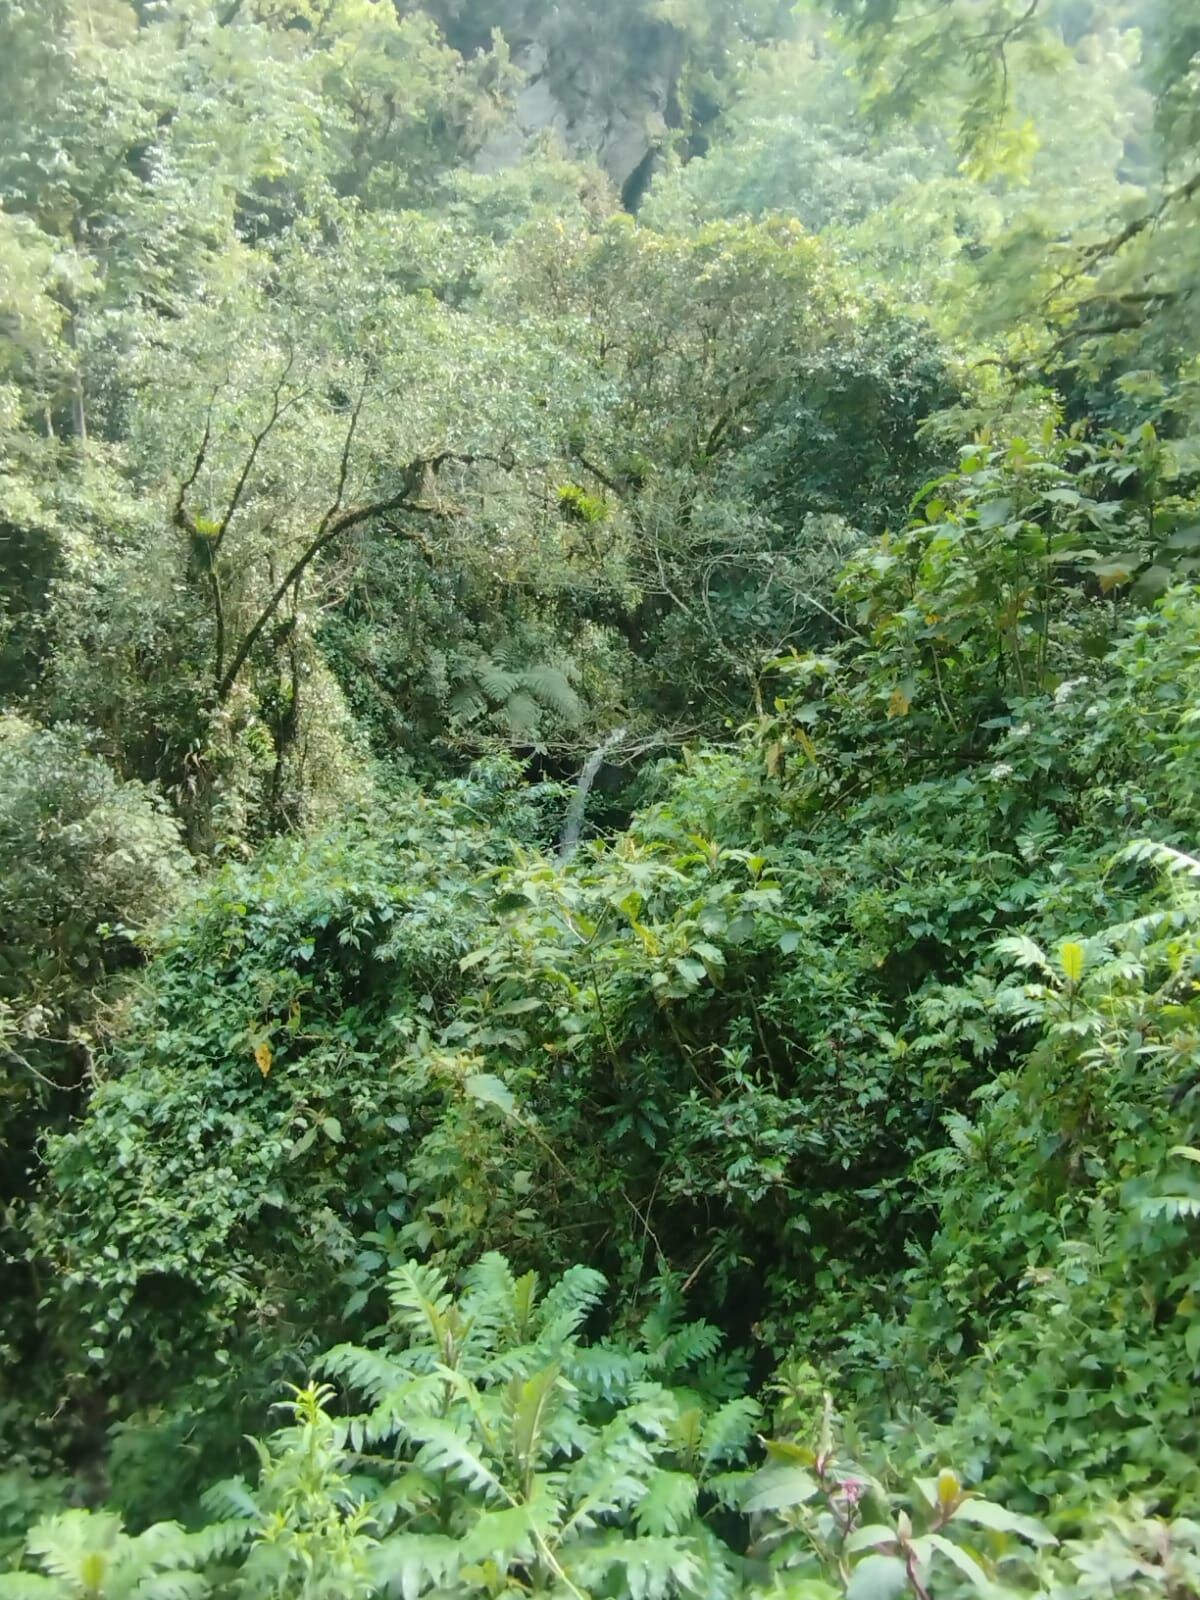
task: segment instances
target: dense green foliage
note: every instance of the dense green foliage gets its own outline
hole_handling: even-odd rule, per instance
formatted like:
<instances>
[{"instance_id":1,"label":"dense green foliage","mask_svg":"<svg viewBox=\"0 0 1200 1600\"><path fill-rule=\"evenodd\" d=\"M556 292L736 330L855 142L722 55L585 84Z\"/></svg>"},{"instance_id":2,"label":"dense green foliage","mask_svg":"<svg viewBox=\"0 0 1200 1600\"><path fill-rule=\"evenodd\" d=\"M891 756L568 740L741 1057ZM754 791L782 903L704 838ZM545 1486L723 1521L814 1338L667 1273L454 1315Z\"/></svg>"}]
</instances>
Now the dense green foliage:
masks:
<instances>
[{"instance_id":1,"label":"dense green foliage","mask_svg":"<svg viewBox=\"0 0 1200 1600\"><path fill-rule=\"evenodd\" d=\"M0 0L0 1600L439 1599L527 1594L574 1600L955 1600L959 1596L1200 1597L1200 445L1199 26L1190 6L1127 0L834 0L809 7L674 0L544 6L521 0Z\"/></svg>"}]
</instances>

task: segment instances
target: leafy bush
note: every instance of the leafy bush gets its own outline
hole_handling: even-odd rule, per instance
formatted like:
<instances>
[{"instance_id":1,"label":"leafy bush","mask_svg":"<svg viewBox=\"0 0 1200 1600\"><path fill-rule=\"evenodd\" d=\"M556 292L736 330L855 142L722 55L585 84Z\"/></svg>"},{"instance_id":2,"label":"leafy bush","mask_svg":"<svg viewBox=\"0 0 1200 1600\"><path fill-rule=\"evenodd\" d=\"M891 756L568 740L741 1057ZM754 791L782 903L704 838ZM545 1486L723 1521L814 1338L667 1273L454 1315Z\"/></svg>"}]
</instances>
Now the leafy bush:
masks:
<instances>
[{"instance_id":1,"label":"leafy bush","mask_svg":"<svg viewBox=\"0 0 1200 1600\"><path fill-rule=\"evenodd\" d=\"M256 1487L239 1478L216 1486L206 1500L222 1520L193 1534L163 1523L130 1537L112 1513L67 1512L37 1524L25 1539L24 1556L44 1573L0 1576L3 1599L202 1595L226 1578L237 1594L335 1600L388 1593L404 1597L533 1594L588 1600L821 1595L925 1594L929 1568L985 1585L998 1569L981 1538L1003 1559L1020 1559L1019 1539L1037 1546L1055 1542L1041 1525L969 1492L951 1469L916 1484L905 1502L837 1452L829 1400L811 1446L786 1439L770 1444L758 1470L746 1465L760 1412L717 1353L721 1337L709 1324L682 1321L668 1298L631 1341L584 1341L581 1326L595 1311L605 1283L593 1270L576 1266L541 1294L535 1274L516 1277L503 1257L491 1254L466 1273L458 1293L437 1270L408 1261L389 1275L389 1317L378 1344L336 1347L320 1364L369 1401L370 1410L354 1414L327 1384L296 1390L292 1424L256 1448L260 1468Z\"/></svg>"},{"instance_id":2,"label":"leafy bush","mask_svg":"<svg viewBox=\"0 0 1200 1600\"><path fill-rule=\"evenodd\" d=\"M176 826L158 797L139 783L123 783L91 749L83 732L67 727L44 731L14 717L0 718L0 1299L0 1354L14 1378L11 1394L0 1397L0 1414L14 1446L28 1444L29 1388L44 1394L44 1374L33 1375L42 1349L31 1313L37 1271L30 1271L26 1205L38 1169L41 1139L63 1129L84 1105L102 1045L112 1029L121 975L141 961L142 930L180 897L191 874Z\"/></svg>"},{"instance_id":3,"label":"leafy bush","mask_svg":"<svg viewBox=\"0 0 1200 1600\"><path fill-rule=\"evenodd\" d=\"M26 1052L45 1074L65 1054L87 1059L88 1029L104 976L136 959L135 934L176 899L189 876L177 829L156 796L137 783L121 783L104 761L91 753L84 733L65 727L42 731L15 717L0 719L0 1006L0 1038L8 1043L6 1080L12 1095L38 1094L33 1069L27 1066L24 1088L15 1074Z\"/></svg>"},{"instance_id":4,"label":"leafy bush","mask_svg":"<svg viewBox=\"0 0 1200 1600\"><path fill-rule=\"evenodd\" d=\"M213 876L155 936L151 966L125 1011L120 1036L84 1122L47 1145L53 1200L38 1215L42 1247L61 1274L54 1300L55 1333L121 1390L126 1413L160 1397L167 1374L201 1381L193 1406L225 1387L225 1362L266 1363L256 1393L313 1355L363 1276L354 1263L371 1238L392 1236L412 1215L408 1167L422 1130L465 1092L460 1078L405 1069L405 1052L450 1012L460 984L457 968L488 908L488 876L511 847L506 838L544 836L546 795L516 791L514 765L499 761L427 797L417 795L319 836L277 843L251 866L232 864ZM152 1496L158 1471L139 1469Z\"/></svg>"}]
</instances>

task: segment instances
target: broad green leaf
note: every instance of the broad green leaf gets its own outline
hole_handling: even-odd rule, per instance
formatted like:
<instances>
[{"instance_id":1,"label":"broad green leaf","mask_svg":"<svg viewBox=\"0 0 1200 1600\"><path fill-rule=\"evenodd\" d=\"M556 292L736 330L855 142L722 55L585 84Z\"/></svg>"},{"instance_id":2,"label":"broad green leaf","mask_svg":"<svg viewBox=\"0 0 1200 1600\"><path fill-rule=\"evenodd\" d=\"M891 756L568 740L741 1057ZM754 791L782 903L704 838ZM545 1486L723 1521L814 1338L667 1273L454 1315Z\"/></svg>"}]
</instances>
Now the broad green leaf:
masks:
<instances>
[{"instance_id":1,"label":"broad green leaf","mask_svg":"<svg viewBox=\"0 0 1200 1600\"><path fill-rule=\"evenodd\" d=\"M515 1116L516 1106L515 1099L511 1091L503 1081L494 1075L483 1073L469 1075L464 1081L464 1087L469 1096L478 1103L496 1106L507 1116Z\"/></svg>"},{"instance_id":2,"label":"broad green leaf","mask_svg":"<svg viewBox=\"0 0 1200 1600\"><path fill-rule=\"evenodd\" d=\"M1035 1518L1010 1511L988 1500L971 1497L964 1500L955 1510L952 1521L970 1523L997 1532L1014 1534L1036 1545L1053 1545L1059 1541Z\"/></svg>"},{"instance_id":3,"label":"broad green leaf","mask_svg":"<svg viewBox=\"0 0 1200 1600\"><path fill-rule=\"evenodd\" d=\"M935 1533L924 1536L930 1546L948 1560L973 1583L987 1593L990 1589L991 1581L987 1573L975 1557L944 1535Z\"/></svg>"},{"instance_id":4,"label":"broad green leaf","mask_svg":"<svg viewBox=\"0 0 1200 1600\"><path fill-rule=\"evenodd\" d=\"M897 1531L886 1524L866 1524L854 1530L847 1538L844 1545L845 1552L852 1554L865 1549L887 1545L894 1545L897 1541Z\"/></svg>"},{"instance_id":5,"label":"broad green leaf","mask_svg":"<svg viewBox=\"0 0 1200 1600\"><path fill-rule=\"evenodd\" d=\"M783 1510L810 1501L818 1493L818 1482L810 1472L800 1466L770 1465L759 1472L751 1479L742 1509L748 1514Z\"/></svg>"},{"instance_id":6,"label":"broad green leaf","mask_svg":"<svg viewBox=\"0 0 1200 1600\"><path fill-rule=\"evenodd\" d=\"M903 1559L895 1555L872 1554L867 1556L853 1568L846 1592L846 1600L898 1600L908 1587L907 1567Z\"/></svg>"}]
</instances>

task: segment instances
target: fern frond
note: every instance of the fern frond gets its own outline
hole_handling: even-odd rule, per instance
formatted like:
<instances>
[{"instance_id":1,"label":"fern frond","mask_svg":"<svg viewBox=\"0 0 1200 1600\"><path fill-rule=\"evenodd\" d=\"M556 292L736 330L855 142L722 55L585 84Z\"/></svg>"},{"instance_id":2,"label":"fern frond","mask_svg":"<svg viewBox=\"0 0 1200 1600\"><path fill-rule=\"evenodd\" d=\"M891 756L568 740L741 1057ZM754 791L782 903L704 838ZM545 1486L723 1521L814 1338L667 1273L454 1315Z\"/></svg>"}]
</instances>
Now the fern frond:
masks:
<instances>
[{"instance_id":1,"label":"fern frond","mask_svg":"<svg viewBox=\"0 0 1200 1600\"><path fill-rule=\"evenodd\" d=\"M472 1346L483 1351L492 1351L500 1341L500 1333L512 1327L515 1318L516 1280L508 1261L497 1252L490 1252L482 1257L468 1272L459 1305L464 1321L470 1326Z\"/></svg>"},{"instance_id":2,"label":"fern frond","mask_svg":"<svg viewBox=\"0 0 1200 1600\"><path fill-rule=\"evenodd\" d=\"M409 1421L404 1430L420 1447L416 1462L418 1468L431 1473L441 1472L475 1491L504 1500L512 1501L499 1477L478 1452L471 1439L457 1429L451 1421L441 1418L425 1417Z\"/></svg>"},{"instance_id":3,"label":"fern frond","mask_svg":"<svg viewBox=\"0 0 1200 1600\"><path fill-rule=\"evenodd\" d=\"M579 1536L638 1504L658 1465L656 1455L667 1435L675 1407L669 1394L653 1385L599 1429L589 1450L568 1468L563 1479L574 1509L563 1533Z\"/></svg>"},{"instance_id":4,"label":"fern frond","mask_svg":"<svg viewBox=\"0 0 1200 1600\"><path fill-rule=\"evenodd\" d=\"M526 689L518 688L507 700L502 709L512 734L517 737L532 736L538 731L541 715L541 709L536 699Z\"/></svg>"},{"instance_id":5,"label":"fern frond","mask_svg":"<svg viewBox=\"0 0 1200 1600\"><path fill-rule=\"evenodd\" d=\"M629 1392L634 1382L643 1378L647 1370L646 1357L625 1348L605 1343L584 1347L572 1347L562 1356L564 1372L569 1381L588 1399L615 1400Z\"/></svg>"},{"instance_id":6,"label":"fern frond","mask_svg":"<svg viewBox=\"0 0 1200 1600\"><path fill-rule=\"evenodd\" d=\"M1033 940L1024 935L1002 937L994 945L997 954L1023 969L1037 969L1047 973L1051 970L1047 955Z\"/></svg>"},{"instance_id":7,"label":"fern frond","mask_svg":"<svg viewBox=\"0 0 1200 1600\"><path fill-rule=\"evenodd\" d=\"M373 1553L372 1569L377 1589L399 1594L402 1600L416 1600L430 1588L448 1589L457 1579L464 1557L462 1541L449 1535L405 1533L382 1540Z\"/></svg>"},{"instance_id":8,"label":"fern frond","mask_svg":"<svg viewBox=\"0 0 1200 1600\"><path fill-rule=\"evenodd\" d=\"M490 1561L502 1572L516 1563L527 1563L533 1560L537 1551L537 1538L527 1505L484 1511L462 1537L461 1545L464 1561L472 1565Z\"/></svg>"},{"instance_id":9,"label":"fern frond","mask_svg":"<svg viewBox=\"0 0 1200 1600\"><path fill-rule=\"evenodd\" d=\"M586 1317L600 1301L607 1286L604 1276L594 1269L578 1265L570 1268L550 1287L541 1302L536 1319L540 1343L552 1344L557 1341L564 1342L576 1332Z\"/></svg>"},{"instance_id":10,"label":"fern frond","mask_svg":"<svg viewBox=\"0 0 1200 1600\"><path fill-rule=\"evenodd\" d=\"M240 1476L220 1481L205 1491L200 1499L205 1509L222 1519L216 1526L244 1526L257 1517L258 1507L244 1479Z\"/></svg>"},{"instance_id":11,"label":"fern frond","mask_svg":"<svg viewBox=\"0 0 1200 1600\"><path fill-rule=\"evenodd\" d=\"M1120 851L1117 859L1136 863L1151 864L1172 875L1184 875L1200 879L1200 860L1184 852L1154 840L1142 839L1133 841Z\"/></svg>"},{"instance_id":12,"label":"fern frond","mask_svg":"<svg viewBox=\"0 0 1200 1600\"><path fill-rule=\"evenodd\" d=\"M733 1600L744 1593L740 1576L731 1561L729 1548L704 1522L696 1522L688 1534L701 1569L701 1575L696 1592L707 1600Z\"/></svg>"},{"instance_id":13,"label":"fern frond","mask_svg":"<svg viewBox=\"0 0 1200 1600\"><path fill-rule=\"evenodd\" d=\"M694 1516L699 1486L691 1474L660 1468L653 1473L635 1513L635 1520L639 1531L651 1535L673 1535L679 1533Z\"/></svg>"},{"instance_id":14,"label":"fern frond","mask_svg":"<svg viewBox=\"0 0 1200 1600\"><path fill-rule=\"evenodd\" d=\"M585 1588L598 1588L613 1581L614 1568L619 1571L619 1593L631 1600L665 1600L673 1594L697 1589L701 1569L696 1553L690 1542L678 1538L660 1537L623 1538L614 1536L601 1543L581 1550L568 1569L569 1575Z\"/></svg>"},{"instance_id":15,"label":"fern frond","mask_svg":"<svg viewBox=\"0 0 1200 1600\"><path fill-rule=\"evenodd\" d=\"M701 1462L706 1469L719 1464L743 1459L761 1413L758 1403L752 1397L741 1397L730 1400L720 1407L704 1424L700 1446Z\"/></svg>"},{"instance_id":16,"label":"fern frond","mask_svg":"<svg viewBox=\"0 0 1200 1600\"><path fill-rule=\"evenodd\" d=\"M392 1271L389 1278L390 1297L396 1320L414 1334L426 1333L439 1351L444 1351L451 1331L450 1320L454 1304L445 1275L430 1265L414 1262L407 1262Z\"/></svg>"},{"instance_id":17,"label":"fern frond","mask_svg":"<svg viewBox=\"0 0 1200 1600\"><path fill-rule=\"evenodd\" d=\"M198 1600L209 1593L211 1586L207 1578L198 1572L186 1570L154 1574L138 1583L132 1592L133 1600Z\"/></svg>"},{"instance_id":18,"label":"fern frond","mask_svg":"<svg viewBox=\"0 0 1200 1600\"><path fill-rule=\"evenodd\" d=\"M486 714L489 708L486 697L479 685L469 681L457 686L449 697L448 708L451 717L457 720L467 722L476 720Z\"/></svg>"},{"instance_id":19,"label":"fern frond","mask_svg":"<svg viewBox=\"0 0 1200 1600\"><path fill-rule=\"evenodd\" d=\"M651 1354L655 1365L661 1365L663 1372L685 1371L714 1356L722 1344L722 1335L718 1329L705 1321L695 1321L681 1327L669 1335Z\"/></svg>"},{"instance_id":20,"label":"fern frond","mask_svg":"<svg viewBox=\"0 0 1200 1600\"><path fill-rule=\"evenodd\" d=\"M522 681L520 674L510 670L494 660L482 659L474 665L474 677L492 704L502 704L510 699Z\"/></svg>"},{"instance_id":21,"label":"fern frond","mask_svg":"<svg viewBox=\"0 0 1200 1600\"><path fill-rule=\"evenodd\" d=\"M735 1511L741 1510L755 1474L747 1469L713 1475L707 1479L704 1486L707 1494L725 1509Z\"/></svg>"},{"instance_id":22,"label":"fern frond","mask_svg":"<svg viewBox=\"0 0 1200 1600\"><path fill-rule=\"evenodd\" d=\"M225 1561L236 1555L245 1545L253 1533L253 1525L248 1519L222 1521L202 1527L188 1534L188 1540L195 1553L196 1565L202 1567L217 1561Z\"/></svg>"},{"instance_id":23,"label":"fern frond","mask_svg":"<svg viewBox=\"0 0 1200 1600\"><path fill-rule=\"evenodd\" d=\"M1165 1195L1144 1198L1139 1208L1144 1216L1151 1219L1160 1218L1171 1220L1200 1218L1200 1196L1182 1195Z\"/></svg>"},{"instance_id":24,"label":"fern frond","mask_svg":"<svg viewBox=\"0 0 1200 1600\"><path fill-rule=\"evenodd\" d=\"M522 684L541 704L551 709L565 720L571 721L578 718L581 708L578 696L561 669L547 664L540 664L529 669L522 675Z\"/></svg>"},{"instance_id":25,"label":"fern frond","mask_svg":"<svg viewBox=\"0 0 1200 1600\"><path fill-rule=\"evenodd\" d=\"M395 1390L406 1381L410 1375L393 1355L350 1344L341 1344L326 1352L318 1364L318 1370L336 1377L377 1402L386 1394Z\"/></svg>"}]
</instances>

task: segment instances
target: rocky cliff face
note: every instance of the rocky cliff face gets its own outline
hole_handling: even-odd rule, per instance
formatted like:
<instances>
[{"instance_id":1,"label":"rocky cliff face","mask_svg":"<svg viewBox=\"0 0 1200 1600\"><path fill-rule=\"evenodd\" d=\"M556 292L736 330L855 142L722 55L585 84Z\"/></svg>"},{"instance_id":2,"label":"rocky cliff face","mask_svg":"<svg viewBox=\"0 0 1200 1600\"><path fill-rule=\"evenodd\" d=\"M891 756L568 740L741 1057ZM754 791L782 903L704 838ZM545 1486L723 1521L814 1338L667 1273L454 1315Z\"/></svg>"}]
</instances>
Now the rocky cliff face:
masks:
<instances>
[{"instance_id":1,"label":"rocky cliff face","mask_svg":"<svg viewBox=\"0 0 1200 1600\"><path fill-rule=\"evenodd\" d=\"M680 124L677 90L684 57L683 41L670 27L645 25L633 31L640 37L592 41L600 47L577 54L578 41L564 40L561 29L546 29L515 48L512 57L524 76L509 125L492 138L479 155L480 170L491 171L517 161L533 139L548 131L556 135L571 155L592 159L607 173L628 207L635 207L648 183L671 128Z\"/></svg>"},{"instance_id":2,"label":"rocky cliff face","mask_svg":"<svg viewBox=\"0 0 1200 1600\"><path fill-rule=\"evenodd\" d=\"M678 90L687 55L687 40L683 30L651 14L646 0L432 0L421 7L436 17L450 42L467 55L490 48L492 28L501 32L524 79L508 124L491 138L478 157L479 170L494 171L516 162L536 137L552 132L572 156L597 161L631 208L639 201L670 131L682 124Z\"/></svg>"}]
</instances>

